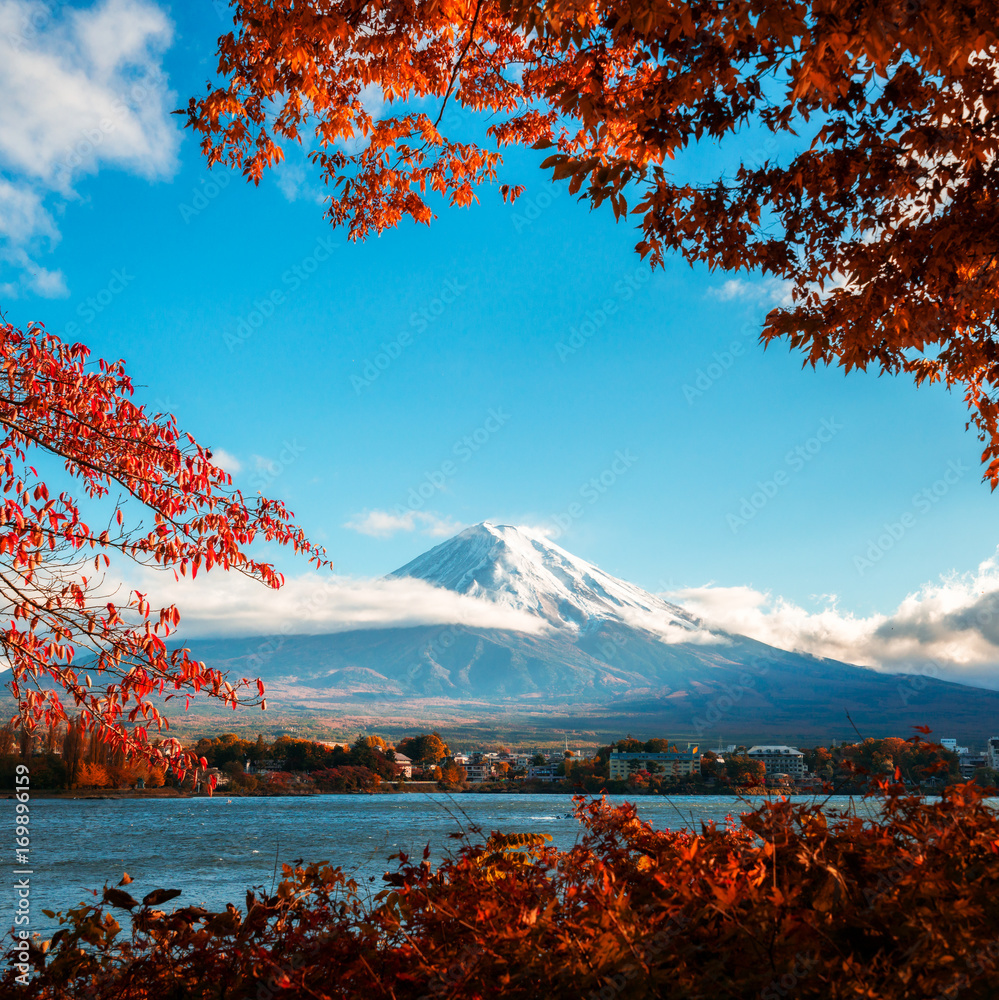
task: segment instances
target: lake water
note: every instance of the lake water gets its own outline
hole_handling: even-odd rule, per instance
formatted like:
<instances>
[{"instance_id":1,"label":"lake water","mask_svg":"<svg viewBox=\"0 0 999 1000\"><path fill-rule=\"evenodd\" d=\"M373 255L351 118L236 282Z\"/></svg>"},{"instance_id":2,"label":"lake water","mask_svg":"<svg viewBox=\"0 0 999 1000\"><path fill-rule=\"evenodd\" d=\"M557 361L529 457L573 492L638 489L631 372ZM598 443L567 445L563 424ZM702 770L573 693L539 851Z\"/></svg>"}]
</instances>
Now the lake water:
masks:
<instances>
[{"instance_id":1,"label":"lake water","mask_svg":"<svg viewBox=\"0 0 999 1000\"><path fill-rule=\"evenodd\" d=\"M395 865L387 857L401 850L418 856L429 841L434 859L439 859L457 843L446 835L474 822L487 831L550 833L557 848L568 849L580 834L570 795L464 794L452 798L435 794L403 793L396 794L281 797L150 799L33 799L31 805L31 930L49 934L55 923L42 915L42 909L63 910L88 898L88 891L116 884L126 870L135 881L128 889L137 898L157 887L182 889L182 895L170 906L200 905L219 910L229 901L243 908L246 888L271 885L276 857L281 861L329 862L342 867L376 892L383 887L380 876ZM677 828L711 820L723 823L727 816L746 810L744 802L728 796L635 797L639 815L658 828ZM2 800L4 840L13 841L14 801ZM14 893L5 891L2 931L13 925ZM830 798L827 808L848 808L849 797ZM870 803L854 799L858 810L870 811ZM614 804L628 800L622 796L609 796Z\"/></svg>"}]
</instances>

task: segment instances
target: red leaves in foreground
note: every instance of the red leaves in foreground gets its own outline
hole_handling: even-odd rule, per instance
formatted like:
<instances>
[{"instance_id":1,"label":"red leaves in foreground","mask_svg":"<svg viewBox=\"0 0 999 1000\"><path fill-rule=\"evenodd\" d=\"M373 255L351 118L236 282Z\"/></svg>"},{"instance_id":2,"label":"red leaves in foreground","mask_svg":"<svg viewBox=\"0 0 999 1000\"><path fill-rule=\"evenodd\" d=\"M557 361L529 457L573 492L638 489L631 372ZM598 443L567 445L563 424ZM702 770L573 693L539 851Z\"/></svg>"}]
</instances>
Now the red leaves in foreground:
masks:
<instances>
[{"instance_id":1,"label":"red leaves in foreground","mask_svg":"<svg viewBox=\"0 0 999 1000\"><path fill-rule=\"evenodd\" d=\"M818 807L779 800L765 803L730 828L657 832L637 819L633 807L576 800L585 832L578 846L561 854L536 835L491 835L484 845L467 846L436 871L401 854L388 888L368 902L338 868L284 868L285 879L273 896L247 894L246 907L213 914L192 906L167 914L144 907L133 915L133 936L122 941L116 921L99 906L81 906L63 918L63 927L46 950L32 949L33 974L19 995L36 1000L85 996L101 1000L284 998L288 1000L476 998L679 998L697 1000L793 997L812 1000L950 998L985 1000L999 993L999 820L975 785L953 786L938 801L906 796L900 785L883 786L848 815L824 815ZM3 982L11 989L16 969Z\"/></svg>"},{"instance_id":2,"label":"red leaves in foreground","mask_svg":"<svg viewBox=\"0 0 999 1000\"><path fill-rule=\"evenodd\" d=\"M234 685L220 672L190 658L186 649L167 650L166 641L179 622L177 607L154 608L144 593L127 592L120 600L103 578L113 556L186 575L218 568L238 571L276 588L284 581L271 565L249 556L249 545L258 540L277 542L307 554L317 566L328 564L323 552L310 544L282 504L259 497L247 501L206 449L178 429L172 415L150 414L132 401L132 385L121 362L90 361L86 346L66 344L36 325L23 332L0 322L0 593L5 619L0 625L0 647L11 668L10 689L20 706L20 723L29 731L73 717L81 728L95 732L115 749L191 767L205 766L170 740L151 746L149 734L166 726L153 697L204 694L231 706L259 703L263 685L245 679ZM88 499L88 510L105 508L106 526L93 528L84 521L78 500L65 491L54 497L28 461L33 453L55 455Z\"/></svg>"}]
</instances>

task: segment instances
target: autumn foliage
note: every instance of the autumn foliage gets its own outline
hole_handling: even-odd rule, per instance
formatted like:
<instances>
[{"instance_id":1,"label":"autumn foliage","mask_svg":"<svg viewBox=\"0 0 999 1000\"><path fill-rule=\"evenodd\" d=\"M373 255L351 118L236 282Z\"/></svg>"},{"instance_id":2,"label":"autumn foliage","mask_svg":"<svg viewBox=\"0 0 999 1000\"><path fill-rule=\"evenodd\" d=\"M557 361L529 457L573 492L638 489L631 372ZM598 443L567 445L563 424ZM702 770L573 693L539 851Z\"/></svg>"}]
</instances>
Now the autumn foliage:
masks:
<instances>
[{"instance_id":1,"label":"autumn foliage","mask_svg":"<svg viewBox=\"0 0 999 1000\"><path fill-rule=\"evenodd\" d=\"M283 998L287 1000L369 998L477 1000L481 998L681 998L691 1000L795 997L814 1000L942 998L985 1000L999 992L999 820L976 785L950 787L938 801L908 796L900 785L885 784L848 814L825 815L819 805L769 800L726 828L708 824L700 830L657 831L638 819L633 808L577 799L584 835L573 849L560 853L537 834L491 834L466 843L435 871L428 860L400 855L383 891L370 901L338 868L286 868L277 892L250 891L243 906L212 914L191 905L170 913L111 888L102 901L67 913L51 945L31 951L34 972L20 996L49 1000L82 996L105 1000ZM114 911L132 911L132 935L120 933Z\"/></svg>"},{"instance_id":2,"label":"autumn foliage","mask_svg":"<svg viewBox=\"0 0 999 1000\"><path fill-rule=\"evenodd\" d=\"M210 163L236 165L254 182L283 156L282 143L304 143L329 184L328 218L358 239L408 218L426 223L434 217L429 192L456 206L472 202L477 185L496 179L502 146L516 144L551 150L542 166L595 207L607 202L618 219L631 214L640 229L637 250L658 265L673 251L712 268L763 274L783 288L784 300L765 320L763 341L784 338L807 362L907 374L917 382L963 387L993 489L999 481L999 303L997 165L999 142L998 4L939 0L670 2L666 0L419 0L242 1L235 8L235 30L219 39L219 81L185 110ZM447 105L466 109L460 136L443 132ZM522 185L502 185L503 198L517 198ZM489 142L468 123L487 122ZM716 150L735 150L730 170ZM707 155L684 159L699 144Z\"/></svg>"},{"instance_id":3,"label":"autumn foliage","mask_svg":"<svg viewBox=\"0 0 999 1000\"><path fill-rule=\"evenodd\" d=\"M263 684L245 678L234 685L222 674L166 643L180 621L176 606L156 607L145 593L120 589L111 581L131 563L190 576L217 568L242 572L273 588L282 585L281 575L249 552L255 540L285 544L323 566L326 557L303 536L282 504L259 497L245 499L207 449L179 430L172 415L152 414L132 400L133 388L122 362L91 361L86 346L65 343L36 325L23 332L0 322L0 598L4 606L0 646L10 670L10 690L19 704L19 723L28 732L71 720L76 729L94 734L113 751L173 764L178 770L203 764L171 740L157 739L166 723L159 706L171 699L203 694L227 705L262 704ZM31 463L54 458L62 465L61 478L80 492L52 491Z\"/></svg>"}]
</instances>

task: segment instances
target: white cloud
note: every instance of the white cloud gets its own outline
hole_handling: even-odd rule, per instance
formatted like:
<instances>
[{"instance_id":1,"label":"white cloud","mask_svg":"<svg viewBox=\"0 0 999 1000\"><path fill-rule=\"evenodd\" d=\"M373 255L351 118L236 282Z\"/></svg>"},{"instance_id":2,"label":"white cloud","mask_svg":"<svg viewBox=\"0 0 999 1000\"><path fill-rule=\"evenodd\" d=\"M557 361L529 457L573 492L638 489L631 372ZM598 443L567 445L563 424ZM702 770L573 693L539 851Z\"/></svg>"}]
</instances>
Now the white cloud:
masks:
<instances>
[{"instance_id":1,"label":"white cloud","mask_svg":"<svg viewBox=\"0 0 999 1000\"><path fill-rule=\"evenodd\" d=\"M224 449L216 447L212 451L212 462L223 469L231 475L238 474L242 469L242 463L233 455Z\"/></svg>"},{"instance_id":2,"label":"white cloud","mask_svg":"<svg viewBox=\"0 0 999 1000\"><path fill-rule=\"evenodd\" d=\"M635 608L622 607L617 610L622 620L632 627L654 633L665 645L688 644L722 646L730 644L730 640L726 636L713 632L708 629L688 627L665 621L662 611L641 611Z\"/></svg>"},{"instance_id":3,"label":"white cloud","mask_svg":"<svg viewBox=\"0 0 999 1000\"><path fill-rule=\"evenodd\" d=\"M183 578L178 581L170 574L145 569L136 587L158 605L176 603L181 611L181 633L187 637L277 634L321 634L351 630L459 623L471 627L510 629L538 633L548 626L535 615L450 591L413 578L353 579L312 573L290 579L277 592L236 573L212 572L193 581Z\"/></svg>"},{"instance_id":4,"label":"white cloud","mask_svg":"<svg viewBox=\"0 0 999 1000\"><path fill-rule=\"evenodd\" d=\"M809 611L790 601L749 587L719 587L711 585L673 591L665 596L703 618L705 625L743 634L778 647L798 650L891 672L936 673L946 679L999 689L999 550L995 556L981 563L975 573L949 575L908 595L892 613L862 616L840 610L833 597L822 611Z\"/></svg>"},{"instance_id":5,"label":"white cloud","mask_svg":"<svg viewBox=\"0 0 999 1000\"><path fill-rule=\"evenodd\" d=\"M69 294L65 282L65 278L61 271L50 271L39 264L27 254L23 248L14 246L0 248L0 259L20 270L19 281L4 283L1 287L4 295L13 298L19 294L20 289L26 288L43 298L55 298L64 297Z\"/></svg>"},{"instance_id":6,"label":"white cloud","mask_svg":"<svg viewBox=\"0 0 999 1000\"><path fill-rule=\"evenodd\" d=\"M38 266L33 258L56 243L60 235L45 200L64 201L74 197L74 181L107 165L153 180L173 175L179 142L178 126L168 117L176 98L168 89L161 67L162 53L172 42L172 26L166 14L150 0L102 0L82 10L29 0L0 0L0 143L0 164L8 177L0 180L0 257L18 277L4 285L7 295L20 289L50 296L67 294L61 274Z\"/></svg>"},{"instance_id":7,"label":"white cloud","mask_svg":"<svg viewBox=\"0 0 999 1000\"><path fill-rule=\"evenodd\" d=\"M44 206L42 196L29 186L13 184L0 177L0 232L5 233L14 243L23 243L35 235L43 236L53 241L58 240L59 236L54 220Z\"/></svg>"},{"instance_id":8,"label":"white cloud","mask_svg":"<svg viewBox=\"0 0 999 1000\"><path fill-rule=\"evenodd\" d=\"M343 526L356 532L378 538L387 538L397 533L418 531L422 534L431 537L449 537L462 529L464 525L449 518L445 518L431 512L415 511L404 511L400 513L378 510L370 510L354 516Z\"/></svg>"},{"instance_id":9,"label":"white cloud","mask_svg":"<svg viewBox=\"0 0 999 1000\"><path fill-rule=\"evenodd\" d=\"M322 205L327 201L327 194L321 187L311 181L309 175L311 165L301 163L291 162L287 158L274 168L277 186L285 198L290 202L301 200L306 200Z\"/></svg>"},{"instance_id":10,"label":"white cloud","mask_svg":"<svg viewBox=\"0 0 999 1000\"><path fill-rule=\"evenodd\" d=\"M784 307L792 303L791 293L794 283L773 277L750 280L736 277L725 281L722 285L709 288L707 294L711 297L726 301L742 300L770 307L780 305Z\"/></svg>"}]
</instances>

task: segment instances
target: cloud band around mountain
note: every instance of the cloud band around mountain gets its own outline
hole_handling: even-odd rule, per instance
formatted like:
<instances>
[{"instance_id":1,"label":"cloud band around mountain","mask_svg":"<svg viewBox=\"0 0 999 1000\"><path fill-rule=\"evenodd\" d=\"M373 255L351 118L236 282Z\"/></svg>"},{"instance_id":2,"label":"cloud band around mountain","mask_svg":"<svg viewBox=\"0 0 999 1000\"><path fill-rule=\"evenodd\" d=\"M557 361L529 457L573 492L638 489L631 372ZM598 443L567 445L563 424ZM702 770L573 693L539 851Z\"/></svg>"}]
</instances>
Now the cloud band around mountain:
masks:
<instances>
[{"instance_id":1,"label":"cloud band around mountain","mask_svg":"<svg viewBox=\"0 0 999 1000\"><path fill-rule=\"evenodd\" d=\"M276 591L238 574L214 573L180 581L148 569L138 589L148 593L157 603L176 603L182 612L181 634L186 637L227 637L241 635L296 634L321 634L353 630L444 624L539 633L548 625L534 615L433 586L421 580L406 578L356 579L310 573L288 579L284 587Z\"/></svg>"},{"instance_id":2,"label":"cloud band around mountain","mask_svg":"<svg viewBox=\"0 0 999 1000\"><path fill-rule=\"evenodd\" d=\"M840 610L833 599L825 609L813 612L783 598L748 587L721 587L712 585L675 590L665 596L700 616L707 626L743 634L775 646L894 672L921 673L999 690L999 550L996 555L982 562L974 573L951 574L908 595L892 613L863 616Z\"/></svg>"},{"instance_id":3,"label":"cloud band around mountain","mask_svg":"<svg viewBox=\"0 0 999 1000\"><path fill-rule=\"evenodd\" d=\"M893 612L862 616L841 610L833 599L823 610L810 611L787 599L746 586L725 587L710 585L674 590L662 596L700 617L704 628L693 630L657 628L651 617L626 618L629 625L660 633L664 642L724 643L714 630L744 635L774 646L886 671L927 675L999 690L999 551L971 574L948 576L907 596ZM182 614L182 634L193 638L275 634L320 634L353 630L452 624L540 633L549 627L539 616L481 598L464 595L412 578L357 579L309 574L290 578L278 592L235 574L213 573L190 582L147 571L137 587L159 603L177 602Z\"/></svg>"}]
</instances>

